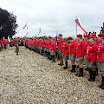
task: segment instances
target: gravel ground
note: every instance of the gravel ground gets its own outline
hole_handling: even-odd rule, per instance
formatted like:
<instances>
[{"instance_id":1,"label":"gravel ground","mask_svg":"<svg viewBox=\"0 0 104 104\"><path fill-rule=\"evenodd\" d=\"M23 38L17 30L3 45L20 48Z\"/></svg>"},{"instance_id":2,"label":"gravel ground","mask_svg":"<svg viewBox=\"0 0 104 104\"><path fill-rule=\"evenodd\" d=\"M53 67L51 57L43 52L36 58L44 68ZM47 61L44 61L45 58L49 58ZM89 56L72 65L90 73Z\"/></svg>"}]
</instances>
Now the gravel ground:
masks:
<instances>
[{"instance_id":1,"label":"gravel ground","mask_svg":"<svg viewBox=\"0 0 104 104\"><path fill-rule=\"evenodd\" d=\"M69 70L65 70L61 67L57 65L57 61L56 63L52 63L42 56L29 50L24 48L25 47L20 48L20 52L19 56L16 55L14 47L8 49L1 52L0 53L0 104L104 104L104 91L98 88L97 85L99 85L99 75L96 82L92 83L87 81L87 77L81 78L76 77L75 75L69 72ZM88 76L87 74L86 72L86 76Z\"/></svg>"}]
</instances>

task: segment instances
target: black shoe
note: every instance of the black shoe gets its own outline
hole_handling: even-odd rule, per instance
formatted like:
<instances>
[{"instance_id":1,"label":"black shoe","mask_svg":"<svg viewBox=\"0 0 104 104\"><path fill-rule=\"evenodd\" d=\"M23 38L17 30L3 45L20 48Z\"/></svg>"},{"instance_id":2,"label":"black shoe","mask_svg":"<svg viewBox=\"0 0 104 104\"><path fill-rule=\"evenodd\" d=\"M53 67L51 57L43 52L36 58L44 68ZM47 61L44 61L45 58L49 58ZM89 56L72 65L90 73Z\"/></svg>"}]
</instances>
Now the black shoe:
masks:
<instances>
[{"instance_id":1,"label":"black shoe","mask_svg":"<svg viewBox=\"0 0 104 104\"><path fill-rule=\"evenodd\" d=\"M89 68L87 67L85 68L84 69L84 70L89 71Z\"/></svg>"},{"instance_id":2,"label":"black shoe","mask_svg":"<svg viewBox=\"0 0 104 104\"><path fill-rule=\"evenodd\" d=\"M95 81L96 75L96 71L92 71L92 77L93 81Z\"/></svg>"},{"instance_id":3,"label":"black shoe","mask_svg":"<svg viewBox=\"0 0 104 104\"><path fill-rule=\"evenodd\" d=\"M78 77L83 77L83 74L78 74Z\"/></svg>"},{"instance_id":4,"label":"black shoe","mask_svg":"<svg viewBox=\"0 0 104 104\"><path fill-rule=\"evenodd\" d=\"M72 65L72 70L69 72L75 73L76 71L75 72L76 65Z\"/></svg>"},{"instance_id":5,"label":"black shoe","mask_svg":"<svg viewBox=\"0 0 104 104\"><path fill-rule=\"evenodd\" d=\"M68 69L68 67L63 67L64 69Z\"/></svg>"},{"instance_id":6,"label":"black shoe","mask_svg":"<svg viewBox=\"0 0 104 104\"><path fill-rule=\"evenodd\" d=\"M60 64L61 63L57 64L60 65Z\"/></svg>"},{"instance_id":7,"label":"black shoe","mask_svg":"<svg viewBox=\"0 0 104 104\"><path fill-rule=\"evenodd\" d=\"M60 63L60 64L57 65L63 66L64 65Z\"/></svg>"},{"instance_id":8,"label":"black shoe","mask_svg":"<svg viewBox=\"0 0 104 104\"><path fill-rule=\"evenodd\" d=\"M69 72L75 73L76 72L75 69L73 69Z\"/></svg>"},{"instance_id":9,"label":"black shoe","mask_svg":"<svg viewBox=\"0 0 104 104\"><path fill-rule=\"evenodd\" d=\"M52 60L52 58L49 58L49 60Z\"/></svg>"},{"instance_id":10,"label":"black shoe","mask_svg":"<svg viewBox=\"0 0 104 104\"><path fill-rule=\"evenodd\" d=\"M103 86L102 84L101 89L104 89L104 85Z\"/></svg>"},{"instance_id":11,"label":"black shoe","mask_svg":"<svg viewBox=\"0 0 104 104\"><path fill-rule=\"evenodd\" d=\"M99 75L98 68L96 68L96 76L98 76Z\"/></svg>"},{"instance_id":12,"label":"black shoe","mask_svg":"<svg viewBox=\"0 0 104 104\"><path fill-rule=\"evenodd\" d=\"M79 72L78 77L83 77L83 68L79 68Z\"/></svg>"},{"instance_id":13,"label":"black shoe","mask_svg":"<svg viewBox=\"0 0 104 104\"><path fill-rule=\"evenodd\" d=\"M101 84L97 87L101 88L103 85L104 84Z\"/></svg>"},{"instance_id":14,"label":"black shoe","mask_svg":"<svg viewBox=\"0 0 104 104\"><path fill-rule=\"evenodd\" d=\"M55 62L55 56L52 57L52 62Z\"/></svg>"},{"instance_id":15,"label":"black shoe","mask_svg":"<svg viewBox=\"0 0 104 104\"><path fill-rule=\"evenodd\" d=\"M65 67L62 68L67 69L68 69L68 62L65 62Z\"/></svg>"},{"instance_id":16,"label":"black shoe","mask_svg":"<svg viewBox=\"0 0 104 104\"><path fill-rule=\"evenodd\" d=\"M95 80L91 78L89 78L88 81L90 82L94 82Z\"/></svg>"},{"instance_id":17,"label":"black shoe","mask_svg":"<svg viewBox=\"0 0 104 104\"><path fill-rule=\"evenodd\" d=\"M98 86L99 88L104 89L104 76L102 76L102 80L101 85Z\"/></svg>"}]
</instances>

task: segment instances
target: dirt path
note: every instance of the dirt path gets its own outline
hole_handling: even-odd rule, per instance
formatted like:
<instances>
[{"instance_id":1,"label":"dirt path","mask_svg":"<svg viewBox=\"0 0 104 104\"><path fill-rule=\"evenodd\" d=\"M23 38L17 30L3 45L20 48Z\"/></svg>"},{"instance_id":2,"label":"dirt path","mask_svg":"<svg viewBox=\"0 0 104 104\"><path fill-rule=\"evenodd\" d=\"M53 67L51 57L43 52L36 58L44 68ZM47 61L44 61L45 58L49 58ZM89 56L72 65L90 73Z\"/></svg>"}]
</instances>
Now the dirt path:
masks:
<instances>
[{"instance_id":1,"label":"dirt path","mask_svg":"<svg viewBox=\"0 0 104 104\"><path fill-rule=\"evenodd\" d=\"M31 51L24 48L25 47L20 48L20 53L18 57L14 51L14 47L6 50L3 50L0 54L0 104L104 104L104 91L98 88L97 89L98 82L91 83L87 81L87 78L79 78L74 75L67 70L65 70L57 65L57 63L54 64L49 61L44 57Z\"/></svg>"}]
</instances>

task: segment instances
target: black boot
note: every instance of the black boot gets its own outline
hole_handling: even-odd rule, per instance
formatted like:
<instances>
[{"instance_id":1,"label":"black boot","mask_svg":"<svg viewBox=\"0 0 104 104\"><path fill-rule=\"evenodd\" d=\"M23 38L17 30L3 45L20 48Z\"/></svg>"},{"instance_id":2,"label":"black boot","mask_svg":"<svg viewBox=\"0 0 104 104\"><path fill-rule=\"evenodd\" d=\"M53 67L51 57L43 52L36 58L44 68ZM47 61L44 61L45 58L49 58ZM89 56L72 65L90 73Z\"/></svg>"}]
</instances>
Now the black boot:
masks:
<instances>
[{"instance_id":1,"label":"black boot","mask_svg":"<svg viewBox=\"0 0 104 104\"><path fill-rule=\"evenodd\" d=\"M96 70L96 76L99 74L98 69L97 67Z\"/></svg>"},{"instance_id":2,"label":"black boot","mask_svg":"<svg viewBox=\"0 0 104 104\"><path fill-rule=\"evenodd\" d=\"M88 81L93 82L95 81L96 73L96 71L94 71L90 70L90 79L89 77Z\"/></svg>"},{"instance_id":3,"label":"black boot","mask_svg":"<svg viewBox=\"0 0 104 104\"><path fill-rule=\"evenodd\" d=\"M84 69L84 70L89 71L89 68L87 67L85 68Z\"/></svg>"},{"instance_id":4,"label":"black boot","mask_svg":"<svg viewBox=\"0 0 104 104\"><path fill-rule=\"evenodd\" d=\"M49 57L47 59L51 58L50 57L50 53L48 52L47 56Z\"/></svg>"},{"instance_id":5,"label":"black boot","mask_svg":"<svg viewBox=\"0 0 104 104\"><path fill-rule=\"evenodd\" d=\"M102 76L102 80L101 85L98 86L99 88L104 89L104 76Z\"/></svg>"},{"instance_id":6,"label":"black boot","mask_svg":"<svg viewBox=\"0 0 104 104\"><path fill-rule=\"evenodd\" d=\"M90 81L92 80L92 70L89 70L89 74L90 78L87 80Z\"/></svg>"},{"instance_id":7,"label":"black boot","mask_svg":"<svg viewBox=\"0 0 104 104\"><path fill-rule=\"evenodd\" d=\"M79 68L79 72L78 77L83 77L83 68Z\"/></svg>"},{"instance_id":8,"label":"black boot","mask_svg":"<svg viewBox=\"0 0 104 104\"><path fill-rule=\"evenodd\" d=\"M72 69L71 72L75 73L76 65L72 65Z\"/></svg>"},{"instance_id":9,"label":"black boot","mask_svg":"<svg viewBox=\"0 0 104 104\"><path fill-rule=\"evenodd\" d=\"M55 56L52 56L52 62L55 62Z\"/></svg>"},{"instance_id":10,"label":"black boot","mask_svg":"<svg viewBox=\"0 0 104 104\"><path fill-rule=\"evenodd\" d=\"M63 66L63 63L60 63L57 65L62 66Z\"/></svg>"},{"instance_id":11,"label":"black boot","mask_svg":"<svg viewBox=\"0 0 104 104\"><path fill-rule=\"evenodd\" d=\"M67 69L68 69L68 62L65 62L65 67L62 68Z\"/></svg>"},{"instance_id":12,"label":"black boot","mask_svg":"<svg viewBox=\"0 0 104 104\"><path fill-rule=\"evenodd\" d=\"M49 60L52 60L52 56L51 54Z\"/></svg>"},{"instance_id":13,"label":"black boot","mask_svg":"<svg viewBox=\"0 0 104 104\"><path fill-rule=\"evenodd\" d=\"M92 71L93 75L93 81L95 81L96 75L96 71Z\"/></svg>"}]
</instances>

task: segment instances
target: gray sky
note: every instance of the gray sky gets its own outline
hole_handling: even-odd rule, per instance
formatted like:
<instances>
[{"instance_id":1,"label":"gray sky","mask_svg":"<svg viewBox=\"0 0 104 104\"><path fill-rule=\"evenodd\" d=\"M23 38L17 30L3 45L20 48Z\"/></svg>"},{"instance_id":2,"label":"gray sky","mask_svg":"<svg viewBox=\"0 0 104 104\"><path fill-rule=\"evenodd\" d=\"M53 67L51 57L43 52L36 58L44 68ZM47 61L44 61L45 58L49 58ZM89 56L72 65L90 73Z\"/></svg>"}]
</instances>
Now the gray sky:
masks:
<instances>
[{"instance_id":1,"label":"gray sky","mask_svg":"<svg viewBox=\"0 0 104 104\"><path fill-rule=\"evenodd\" d=\"M44 35L44 32L48 37L48 35L55 36L57 31L60 33L61 33L65 36L63 37L74 36L75 36L76 32L76 25L74 21L76 17L80 18L81 23L84 28L89 32L90 31L97 31L98 34L101 26L104 21L104 12L101 11L104 10L104 0L0 0L0 7L4 9L6 9L10 12L13 12L17 17L17 22L19 25L17 31L20 30L20 32L15 36L25 36L27 32L29 32L28 36L33 36L37 35L39 31L39 27L41 28L42 32L40 35ZM30 29L22 29L26 23L27 21L28 27ZM83 34L83 32L79 27L77 32Z\"/></svg>"}]
</instances>

